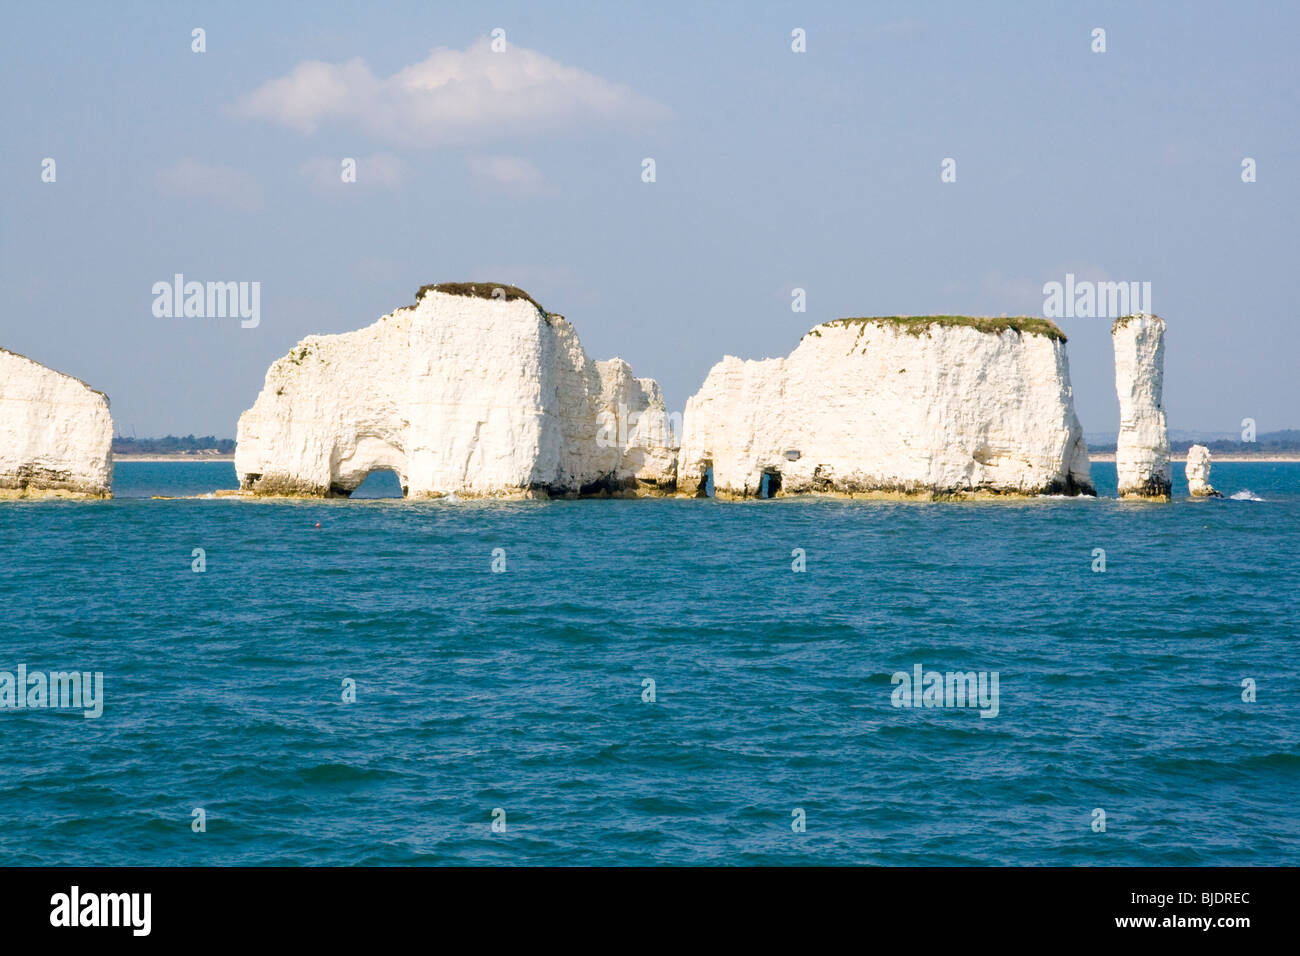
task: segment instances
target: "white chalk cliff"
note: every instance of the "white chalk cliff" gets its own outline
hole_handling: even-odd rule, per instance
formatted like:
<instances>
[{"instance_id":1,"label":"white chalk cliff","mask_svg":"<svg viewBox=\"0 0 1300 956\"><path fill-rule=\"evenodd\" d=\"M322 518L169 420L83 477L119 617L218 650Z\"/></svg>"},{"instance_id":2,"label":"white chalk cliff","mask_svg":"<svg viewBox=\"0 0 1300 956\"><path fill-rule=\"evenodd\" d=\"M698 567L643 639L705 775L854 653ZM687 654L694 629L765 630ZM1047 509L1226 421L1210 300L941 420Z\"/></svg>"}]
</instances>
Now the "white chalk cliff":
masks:
<instances>
[{"instance_id":1,"label":"white chalk cliff","mask_svg":"<svg viewBox=\"0 0 1300 956\"><path fill-rule=\"evenodd\" d=\"M235 463L242 489L250 492L297 495L348 495L375 469L393 469L409 497L624 494L671 494L675 480L676 446L659 388L653 380L635 378L626 362L589 360L570 322L541 308L524 292L508 285L458 283L422 287L413 306L398 309L365 328L345 334L310 336L271 366L256 402L239 420Z\"/></svg>"},{"instance_id":2,"label":"white chalk cliff","mask_svg":"<svg viewBox=\"0 0 1300 956\"><path fill-rule=\"evenodd\" d=\"M709 471L718 497L742 497L809 492L959 496L987 494L1092 494L1089 459L1074 407L1064 337L1052 323L1039 319L977 319L962 317L842 319L813 328L789 357L750 362L729 356L713 367L700 391L686 403L677 487L685 494L702 494Z\"/></svg>"},{"instance_id":3,"label":"white chalk cliff","mask_svg":"<svg viewBox=\"0 0 1300 956\"><path fill-rule=\"evenodd\" d=\"M1165 323L1158 317L1147 313L1118 318L1112 328L1116 387L1120 408L1120 425L1116 453L1116 465L1119 496L1167 499L1171 488L1171 468L1166 416L1162 402Z\"/></svg>"},{"instance_id":4,"label":"white chalk cliff","mask_svg":"<svg viewBox=\"0 0 1300 956\"><path fill-rule=\"evenodd\" d=\"M1186 460L1185 472L1189 488L1189 492L1192 497L1221 497L1223 496L1210 485L1211 454L1207 446L1196 444L1189 449Z\"/></svg>"},{"instance_id":5,"label":"white chalk cliff","mask_svg":"<svg viewBox=\"0 0 1300 956\"><path fill-rule=\"evenodd\" d=\"M111 447L113 428L107 397L79 380L4 349L0 349L0 497L107 497L111 495L112 468Z\"/></svg>"}]
</instances>

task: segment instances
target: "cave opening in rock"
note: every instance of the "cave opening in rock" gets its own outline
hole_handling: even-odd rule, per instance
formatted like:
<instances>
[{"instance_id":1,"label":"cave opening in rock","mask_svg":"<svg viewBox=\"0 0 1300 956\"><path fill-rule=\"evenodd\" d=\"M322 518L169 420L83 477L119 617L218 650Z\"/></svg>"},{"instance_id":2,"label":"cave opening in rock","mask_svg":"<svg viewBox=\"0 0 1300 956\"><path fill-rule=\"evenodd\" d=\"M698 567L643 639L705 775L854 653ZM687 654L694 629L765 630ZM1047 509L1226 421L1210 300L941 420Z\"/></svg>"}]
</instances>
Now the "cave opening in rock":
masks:
<instances>
[{"instance_id":1,"label":"cave opening in rock","mask_svg":"<svg viewBox=\"0 0 1300 956\"><path fill-rule=\"evenodd\" d=\"M779 471L774 469L764 470L761 478L758 496L761 499L768 499L776 496L781 486L781 479Z\"/></svg>"},{"instance_id":2,"label":"cave opening in rock","mask_svg":"<svg viewBox=\"0 0 1300 956\"><path fill-rule=\"evenodd\" d=\"M714 475L713 466L711 462L707 462L705 470L704 479L702 485L704 497L712 498L715 494Z\"/></svg>"},{"instance_id":3,"label":"cave opening in rock","mask_svg":"<svg viewBox=\"0 0 1300 956\"><path fill-rule=\"evenodd\" d=\"M369 472L364 480L350 495L350 499L387 499L404 497L404 490L399 476L393 469L379 468Z\"/></svg>"}]
</instances>

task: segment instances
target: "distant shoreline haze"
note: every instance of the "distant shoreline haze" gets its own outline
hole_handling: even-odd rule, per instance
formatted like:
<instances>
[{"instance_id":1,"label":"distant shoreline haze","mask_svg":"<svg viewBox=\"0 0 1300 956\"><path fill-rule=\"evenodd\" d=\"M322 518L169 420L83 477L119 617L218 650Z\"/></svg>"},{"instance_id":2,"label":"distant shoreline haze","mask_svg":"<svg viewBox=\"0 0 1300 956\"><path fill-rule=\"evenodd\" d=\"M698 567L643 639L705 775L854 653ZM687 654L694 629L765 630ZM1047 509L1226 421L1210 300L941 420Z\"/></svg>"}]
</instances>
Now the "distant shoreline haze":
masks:
<instances>
[{"instance_id":1,"label":"distant shoreline haze","mask_svg":"<svg viewBox=\"0 0 1300 956\"><path fill-rule=\"evenodd\" d=\"M233 438L219 439L211 435L199 437L191 435L181 437L170 435L159 438L142 438L119 436L113 438L111 448L112 454L135 455L180 454L209 454L232 455L235 449L235 442Z\"/></svg>"},{"instance_id":2,"label":"distant shoreline haze","mask_svg":"<svg viewBox=\"0 0 1300 956\"><path fill-rule=\"evenodd\" d=\"M1223 454L1250 456L1260 456L1278 454L1300 454L1300 430L1289 429L1259 434L1255 442L1219 438L1170 438L1169 446L1171 454L1185 454L1193 444L1204 444L1214 455ZM1114 453L1116 446L1115 438L1088 443L1089 453ZM1183 435L1195 433L1184 432Z\"/></svg>"}]
</instances>

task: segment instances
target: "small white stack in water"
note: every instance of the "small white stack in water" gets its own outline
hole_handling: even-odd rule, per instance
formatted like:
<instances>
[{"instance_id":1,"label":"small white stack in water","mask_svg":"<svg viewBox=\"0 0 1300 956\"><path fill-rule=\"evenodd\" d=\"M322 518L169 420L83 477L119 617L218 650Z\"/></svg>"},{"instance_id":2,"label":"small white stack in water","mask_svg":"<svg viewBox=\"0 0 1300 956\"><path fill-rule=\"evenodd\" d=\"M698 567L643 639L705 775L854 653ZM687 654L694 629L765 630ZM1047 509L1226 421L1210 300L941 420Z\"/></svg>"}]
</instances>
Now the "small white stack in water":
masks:
<instances>
[{"instance_id":1,"label":"small white stack in water","mask_svg":"<svg viewBox=\"0 0 1300 956\"><path fill-rule=\"evenodd\" d=\"M1185 471L1191 496L1200 498L1209 497L1221 497L1223 496L1210 485L1211 453L1205 445L1193 445L1188 451Z\"/></svg>"}]
</instances>

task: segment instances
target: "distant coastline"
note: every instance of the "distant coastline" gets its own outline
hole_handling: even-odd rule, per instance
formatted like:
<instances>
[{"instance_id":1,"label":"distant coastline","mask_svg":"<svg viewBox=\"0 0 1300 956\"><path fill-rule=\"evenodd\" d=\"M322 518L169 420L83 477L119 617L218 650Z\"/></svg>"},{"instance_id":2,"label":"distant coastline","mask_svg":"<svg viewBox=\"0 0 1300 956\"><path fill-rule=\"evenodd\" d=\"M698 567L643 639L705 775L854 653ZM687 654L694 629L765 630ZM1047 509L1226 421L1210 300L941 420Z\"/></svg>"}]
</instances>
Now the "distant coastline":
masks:
<instances>
[{"instance_id":1,"label":"distant coastline","mask_svg":"<svg viewBox=\"0 0 1300 956\"><path fill-rule=\"evenodd\" d=\"M199 437L191 435L182 436L169 435L155 438L117 435L112 438L111 451L116 460L145 460L152 457L158 460L232 459L235 452L235 440L229 438L219 439L211 435Z\"/></svg>"},{"instance_id":2,"label":"distant coastline","mask_svg":"<svg viewBox=\"0 0 1300 956\"><path fill-rule=\"evenodd\" d=\"M1230 452L1212 454L1212 462L1217 463L1291 463L1300 462L1300 453L1278 453L1266 452L1258 454L1249 454ZM1090 462L1115 462L1115 452L1101 452L1089 454ZM1174 462L1186 462L1186 452L1175 452L1170 455L1170 460Z\"/></svg>"},{"instance_id":3,"label":"distant coastline","mask_svg":"<svg viewBox=\"0 0 1300 956\"><path fill-rule=\"evenodd\" d=\"M212 453L175 453L169 454L147 453L124 453L114 452L112 456L115 463L120 462L177 462L234 461L234 454Z\"/></svg>"}]
</instances>

